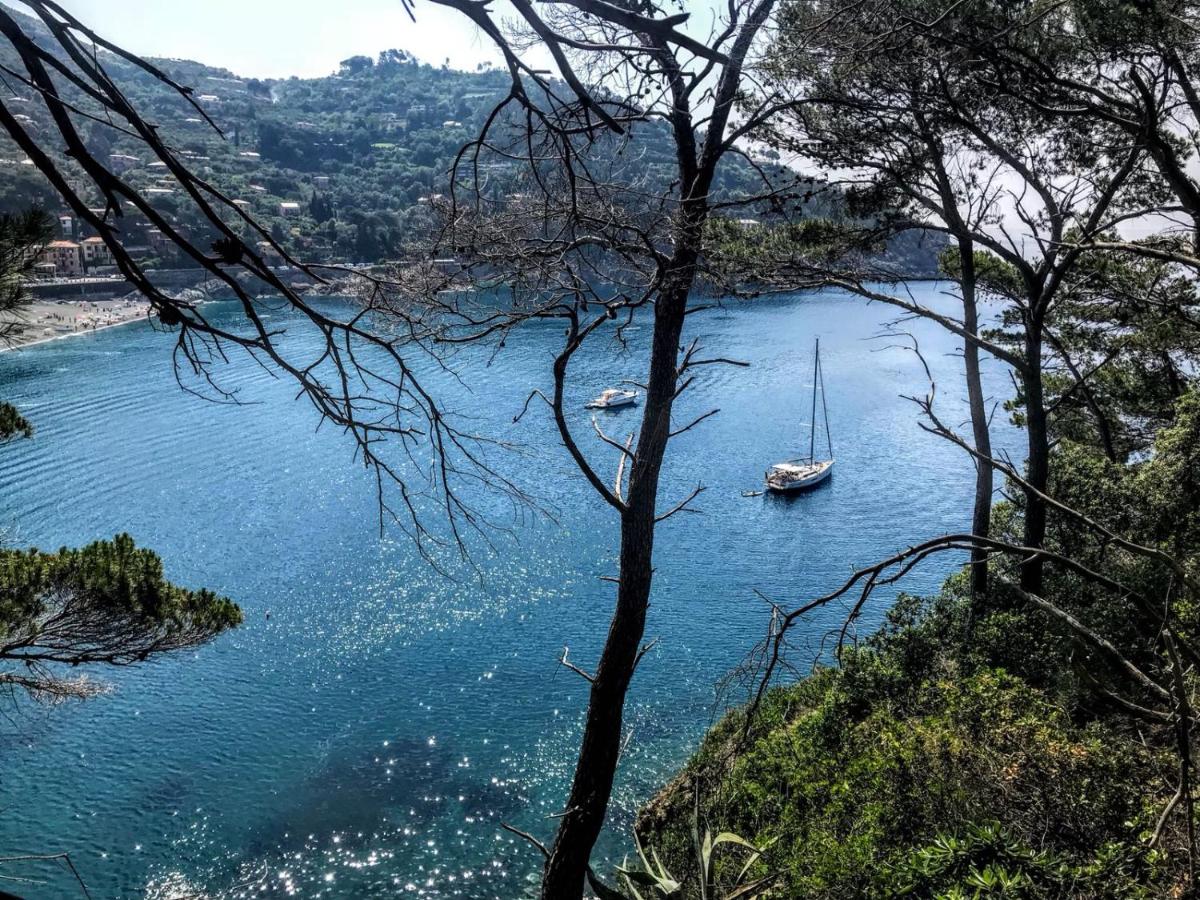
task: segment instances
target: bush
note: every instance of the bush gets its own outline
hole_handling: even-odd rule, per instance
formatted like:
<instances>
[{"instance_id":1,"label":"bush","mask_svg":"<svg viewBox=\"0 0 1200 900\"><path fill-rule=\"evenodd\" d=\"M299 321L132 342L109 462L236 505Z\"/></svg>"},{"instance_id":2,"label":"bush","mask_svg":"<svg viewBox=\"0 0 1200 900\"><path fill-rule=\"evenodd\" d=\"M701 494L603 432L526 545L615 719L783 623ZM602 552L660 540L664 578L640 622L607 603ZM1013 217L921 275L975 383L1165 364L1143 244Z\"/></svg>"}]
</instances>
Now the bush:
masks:
<instances>
[{"instance_id":1,"label":"bush","mask_svg":"<svg viewBox=\"0 0 1200 900\"><path fill-rule=\"evenodd\" d=\"M744 741L745 712L736 710L715 727L679 778L642 812L638 832L676 874L687 873L692 798L699 790L704 821L767 848L760 864L763 872L780 872L782 896L812 898L1006 896L1133 896L1137 893L1103 894L1104 885L1134 884L1157 876L1150 857L1140 850L1161 798L1147 788L1148 774L1167 764L1164 758L1098 719L1078 724L1049 694L1001 668L970 663L953 638L965 604L951 592L926 607L909 598L899 604L887 628L865 648L848 654L841 668L820 670L800 684L771 691Z\"/></svg>"}]
</instances>

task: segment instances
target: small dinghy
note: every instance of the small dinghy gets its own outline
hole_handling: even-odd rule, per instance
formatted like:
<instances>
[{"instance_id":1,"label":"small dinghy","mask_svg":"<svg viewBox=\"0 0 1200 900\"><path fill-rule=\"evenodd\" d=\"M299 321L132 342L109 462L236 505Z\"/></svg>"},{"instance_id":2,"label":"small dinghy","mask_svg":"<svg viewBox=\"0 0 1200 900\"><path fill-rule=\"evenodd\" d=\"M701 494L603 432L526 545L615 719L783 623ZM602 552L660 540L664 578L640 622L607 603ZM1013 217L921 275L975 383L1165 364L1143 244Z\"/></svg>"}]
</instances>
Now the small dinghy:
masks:
<instances>
[{"instance_id":1,"label":"small dinghy","mask_svg":"<svg viewBox=\"0 0 1200 900\"><path fill-rule=\"evenodd\" d=\"M823 372L820 361L818 337L816 344L814 366L812 403L810 421L810 451L808 456L783 461L772 465L764 475L765 489L770 492L783 493L803 491L819 485L830 477L834 464L831 439L829 432L827 407L823 382ZM816 401L819 386L828 451L828 458L818 460L815 456Z\"/></svg>"},{"instance_id":2,"label":"small dinghy","mask_svg":"<svg viewBox=\"0 0 1200 900\"><path fill-rule=\"evenodd\" d=\"M596 398L586 404L586 408L601 409L612 409L635 405L638 401L638 393L632 390L614 389L607 389Z\"/></svg>"}]
</instances>

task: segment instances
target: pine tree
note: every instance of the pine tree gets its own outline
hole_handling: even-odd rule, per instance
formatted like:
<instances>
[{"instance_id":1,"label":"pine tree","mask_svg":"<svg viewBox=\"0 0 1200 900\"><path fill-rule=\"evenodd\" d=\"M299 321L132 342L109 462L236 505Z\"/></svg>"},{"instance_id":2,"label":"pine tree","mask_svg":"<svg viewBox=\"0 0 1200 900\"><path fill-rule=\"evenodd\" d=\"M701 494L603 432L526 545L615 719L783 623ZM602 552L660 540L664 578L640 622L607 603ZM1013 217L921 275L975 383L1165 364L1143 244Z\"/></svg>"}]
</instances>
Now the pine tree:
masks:
<instances>
[{"instance_id":1,"label":"pine tree","mask_svg":"<svg viewBox=\"0 0 1200 900\"><path fill-rule=\"evenodd\" d=\"M136 547L131 536L122 533L110 541L97 541L81 549L63 548L56 552L0 547L0 684L39 700L91 697L103 692L104 685L77 671L78 666L135 664L165 653L198 647L242 621L241 611L234 603L207 590L187 590L164 579L161 559L150 550ZM0 216L0 341L11 340L21 329L21 309L31 301L23 280L41 247L52 237L53 223L43 211L35 209L18 216ZM0 401L0 445L33 436L33 426L12 403Z\"/></svg>"}]
</instances>

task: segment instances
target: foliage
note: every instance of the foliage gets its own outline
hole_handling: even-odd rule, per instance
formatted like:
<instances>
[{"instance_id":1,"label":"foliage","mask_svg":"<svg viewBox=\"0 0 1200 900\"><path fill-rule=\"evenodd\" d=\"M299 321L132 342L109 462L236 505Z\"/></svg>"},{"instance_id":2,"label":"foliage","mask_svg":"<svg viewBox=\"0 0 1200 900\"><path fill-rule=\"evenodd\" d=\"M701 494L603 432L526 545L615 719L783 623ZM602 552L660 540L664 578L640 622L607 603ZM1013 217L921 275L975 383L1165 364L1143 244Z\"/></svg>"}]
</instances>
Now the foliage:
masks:
<instances>
[{"instance_id":1,"label":"foliage","mask_svg":"<svg viewBox=\"0 0 1200 900\"><path fill-rule=\"evenodd\" d=\"M57 669L85 664L131 665L164 653L200 646L243 620L236 604L207 590L188 590L165 580L160 558L150 550L136 547L131 536L122 533L110 541L97 541L79 549L64 548L55 553L12 549L0 549L0 658L14 665L0 674L0 682L22 688L39 699L94 695L98 689L86 679L63 677Z\"/></svg>"},{"instance_id":2,"label":"foliage","mask_svg":"<svg viewBox=\"0 0 1200 900\"><path fill-rule=\"evenodd\" d=\"M703 798L703 814L765 848L764 865L785 877L786 894L809 897L1164 897L1184 883L1184 824L1180 818L1166 819L1166 835L1152 848L1148 842L1171 792L1174 740L1171 729L1134 721L1111 697L1130 690L1120 675L1060 622L997 585L983 604L972 604L960 573L934 598L901 597L874 638L844 652L840 665L768 693L748 731L744 710L734 710L711 733L679 778L642 812L638 831L682 882L688 878L688 807L695 791ZM1173 406L1148 455L1130 463L1112 462L1096 442L1061 441L1052 457L1051 491L1057 499L1127 538L1172 552L1192 572L1199 562L1200 392L1192 389ZM1156 622L1125 593L1101 590L1066 567L1049 568L1044 592L1088 626L1107 636L1146 672L1164 665L1152 640ZM1149 596L1168 596L1170 574L1096 536L1072 517L1054 515L1046 546ZM998 506L992 532L1000 536L1020 533L1020 502ZM1186 638L1200 633L1200 611L1180 600L1174 619ZM1011 575L1013 563L996 562L997 575Z\"/></svg>"},{"instance_id":3,"label":"foliage","mask_svg":"<svg viewBox=\"0 0 1200 900\"><path fill-rule=\"evenodd\" d=\"M1012 854L1007 868L994 866L989 877L1032 878L1034 868L1089 870L1103 865L1112 844L1138 857L1140 878L1151 862L1135 852L1140 834L1152 821L1140 770L1157 765L1156 754L1127 744L1100 724L1077 725L1049 696L1000 669L984 668L967 675L940 645L945 612L902 625L903 608L892 631L849 657L842 669L821 671L800 684L770 694L745 748L740 748L744 714L735 712L714 729L679 780L644 811L638 827L674 870L686 873L685 791L702 790L707 818L721 821L764 850L765 866L782 874L784 895L817 898L887 896L913 884L942 834L969 834L978 823L1003 822L1017 847L1037 847L1046 857ZM931 861L927 883L952 887L951 870L933 872ZM981 850L972 846L969 855L981 874L989 869ZM942 599L961 618L962 600Z\"/></svg>"},{"instance_id":4,"label":"foliage","mask_svg":"<svg viewBox=\"0 0 1200 900\"><path fill-rule=\"evenodd\" d=\"M1118 843L1102 848L1094 860L1084 865L1070 863L1044 850L1035 850L996 822L968 826L960 835L939 834L931 843L915 850L888 873L886 896L931 900L966 900L970 898L1011 898L1015 900L1049 900L1070 896L1138 898L1150 895L1145 883L1153 856Z\"/></svg>"},{"instance_id":5,"label":"foliage","mask_svg":"<svg viewBox=\"0 0 1200 900\"><path fill-rule=\"evenodd\" d=\"M337 72L320 78L244 79L229 71L186 60L154 60L170 75L190 87L223 134L216 133L161 83L114 57L104 62L133 105L151 119L187 165L203 170L206 179L236 200L291 251L308 260L368 262L399 258L408 242L427 238L432 226L430 207L448 188L448 173L458 152L510 90L509 73L488 68L468 73L423 63L403 51L386 50L375 60L361 55L343 61ZM158 190L154 204L202 246L209 228L163 167L154 165L139 140L97 121L84 124L93 153L125 155L136 161L121 176L136 190ZM676 162L670 131L663 123L644 123L637 128L637 161L629 161L629 177L653 192L674 182ZM733 153L718 168L712 192L715 201L760 193L759 171L786 172L777 162L764 158L753 162ZM6 137L0 136L0 161L22 175L0 191L0 210L35 201L53 205L54 191L20 162L22 155ZM501 156L484 163L490 198L498 204L515 201L520 190L516 163ZM151 245L147 223L126 223L126 244L139 247L152 263L179 264L174 250ZM817 182L812 190L788 200L826 215L838 204L838 193ZM36 131L52 129L45 106L21 97L18 112L30 118ZM10 47L0 48L0 63L21 69ZM31 35L45 35L41 25L15 13ZM916 248L913 262L929 270L930 257ZM280 203L299 203L298 212L284 215ZM623 152L618 142L613 142L607 152L615 159ZM771 204L762 205L761 215L771 216Z\"/></svg>"},{"instance_id":6,"label":"foliage","mask_svg":"<svg viewBox=\"0 0 1200 900\"><path fill-rule=\"evenodd\" d=\"M707 828L701 839L699 828L699 801L697 797L692 833L695 870L695 887L701 900L753 900L766 896L775 880L773 873L764 876L752 874L762 855L762 850L736 834L721 831L715 838ZM653 847L648 857L635 831L633 838L641 867L630 868L628 860L616 869L626 886L628 894L623 894L606 885L589 870L588 877L590 884L601 900L643 900L683 898L687 886L672 875ZM748 851L740 868L730 884L724 890L717 883L717 850L723 846ZM644 892L650 890L649 898Z\"/></svg>"},{"instance_id":7,"label":"foliage","mask_svg":"<svg viewBox=\"0 0 1200 900\"><path fill-rule=\"evenodd\" d=\"M16 407L7 402L0 401L0 444L17 436L29 438L33 436L33 425L19 413Z\"/></svg>"},{"instance_id":8,"label":"foliage","mask_svg":"<svg viewBox=\"0 0 1200 900\"><path fill-rule=\"evenodd\" d=\"M52 239L54 224L48 215L39 207L31 207L16 213L0 213L0 345L20 327L20 309L30 301L23 280L33 268L37 252Z\"/></svg>"}]
</instances>

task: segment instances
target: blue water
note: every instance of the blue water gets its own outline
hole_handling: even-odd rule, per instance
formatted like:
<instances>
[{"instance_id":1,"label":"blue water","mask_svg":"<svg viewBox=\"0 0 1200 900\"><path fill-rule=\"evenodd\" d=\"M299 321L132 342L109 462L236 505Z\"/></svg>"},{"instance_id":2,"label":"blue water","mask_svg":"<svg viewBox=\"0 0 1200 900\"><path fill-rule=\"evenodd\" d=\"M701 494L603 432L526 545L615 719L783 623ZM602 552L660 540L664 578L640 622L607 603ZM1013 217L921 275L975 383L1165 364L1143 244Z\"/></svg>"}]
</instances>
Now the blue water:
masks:
<instances>
[{"instance_id":1,"label":"blue water","mask_svg":"<svg viewBox=\"0 0 1200 900\"><path fill-rule=\"evenodd\" d=\"M17 403L38 427L36 438L0 449L0 525L14 542L52 548L127 531L162 555L170 578L226 593L246 610L245 626L195 653L129 670L93 673L115 688L110 697L48 709L23 707L4 725L0 788L0 854L69 852L96 897L171 896L190 888L228 896L349 896L517 897L527 888L540 860L498 824L509 820L548 839L570 777L587 684L555 663L565 644L581 666L594 661L610 612L616 541L615 517L576 474L543 409L512 422L531 386L545 386L560 327L529 327L496 355L471 350L454 360L463 384L440 381L450 407L471 416L473 428L523 447L496 460L554 514L505 516L512 529L451 580L433 572L395 528L380 533L374 481L353 459L345 435L321 428L293 388L241 356L216 371L245 405L207 403L178 389L171 365L171 337L141 323L0 356L0 396ZM715 354L749 360L750 369L706 367L679 416L719 407L722 413L672 443L663 482L664 507L701 482L700 515L679 515L661 528L648 636L661 639L640 668L628 707L629 739L601 859L620 859L632 813L688 754L720 708L714 686L765 632L768 597L798 602L833 588L852 568L930 535L968 525L973 468L964 454L919 430L913 405L899 396L928 388L918 359L878 333L893 311L831 293L761 300L695 316L689 328ZM812 338L820 334L838 471L830 483L800 498L749 497L767 463L806 449ZM643 328L623 356L605 339L573 363L572 407L620 378L641 376ZM957 342L934 327L909 322L934 373L945 421L965 419ZM2 870L51 880L30 896L70 896L71 882L52 867ZM579 409L578 432L607 478L615 464ZM917 571L904 587L931 591L948 572L945 560ZM634 413L604 414L607 431L622 438ZM1007 396L1007 376L993 366L987 380L996 400ZM235 323L233 304L213 304L207 312L218 323ZM814 637L840 620L833 608L811 622ZM931 305L946 303L935 284L912 288ZM294 329L285 340L296 350L312 339ZM879 622L883 596L863 624Z\"/></svg>"}]
</instances>

